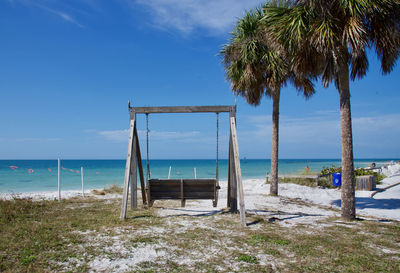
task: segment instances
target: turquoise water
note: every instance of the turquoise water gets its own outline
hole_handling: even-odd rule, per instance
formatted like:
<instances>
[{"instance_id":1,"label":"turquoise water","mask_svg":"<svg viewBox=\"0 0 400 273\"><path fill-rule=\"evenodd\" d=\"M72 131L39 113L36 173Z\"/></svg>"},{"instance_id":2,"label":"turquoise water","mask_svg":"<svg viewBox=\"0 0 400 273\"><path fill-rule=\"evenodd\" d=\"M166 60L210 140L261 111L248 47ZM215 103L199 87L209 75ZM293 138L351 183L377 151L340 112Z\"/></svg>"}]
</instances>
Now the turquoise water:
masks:
<instances>
[{"instance_id":1,"label":"turquoise water","mask_svg":"<svg viewBox=\"0 0 400 273\"><path fill-rule=\"evenodd\" d=\"M0 160L0 192L5 193L13 193L39 191L57 191L57 160ZM78 172L82 166L84 169L84 179L85 189L103 188L115 184L122 186L123 184L125 160L62 160L61 165L63 168L61 172L61 186L63 190L79 190L81 187L81 176ZM216 171L215 160L151 160L150 164L151 178L167 178L170 165L171 167L171 178L194 178L194 168L196 168L197 178L202 178L215 177ZM301 174L306 166L309 166L311 172L319 172L323 166L341 166L340 160L302 159L284 159L279 161L279 174ZM242 175L243 179L256 178L264 178L267 171L270 172L270 160L265 160L245 159L241 161ZM392 159L364 159L362 160L355 160L355 167L364 167L369 166L373 161L379 165L389 161ZM220 180L227 180L227 160L219 160L219 176ZM146 166L145 160L142 166Z\"/></svg>"}]
</instances>

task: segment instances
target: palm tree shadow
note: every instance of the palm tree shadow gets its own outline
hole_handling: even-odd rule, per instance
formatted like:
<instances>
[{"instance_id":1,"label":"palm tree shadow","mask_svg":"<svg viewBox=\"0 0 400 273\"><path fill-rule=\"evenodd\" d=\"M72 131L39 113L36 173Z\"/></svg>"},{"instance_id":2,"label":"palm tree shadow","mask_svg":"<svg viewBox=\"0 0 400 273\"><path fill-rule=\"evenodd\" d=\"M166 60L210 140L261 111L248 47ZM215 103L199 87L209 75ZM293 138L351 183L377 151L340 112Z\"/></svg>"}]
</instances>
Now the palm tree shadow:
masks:
<instances>
[{"instance_id":1,"label":"palm tree shadow","mask_svg":"<svg viewBox=\"0 0 400 273\"><path fill-rule=\"evenodd\" d=\"M376 199L369 197L356 197L355 200L356 205L356 209L365 209L369 208L374 209L384 209L388 210L399 209L400 207L400 199L391 198L389 199ZM335 206L341 207L341 199L339 199L332 201L331 205L337 205Z\"/></svg>"},{"instance_id":2,"label":"palm tree shadow","mask_svg":"<svg viewBox=\"0 0 400 273\"><path fill-rule=\"evenodd\" d=\"M271 210L249 209L245 211L247 216L256 216L259 218L247 224L249 226L258 224L264 221L266 216L270 218L266 219L270 223L279 222L298 218L305 217L320 217L325 215L319 214L312 214L300 212L290 212ZM175 211L183 213L169 214L162 217L168 218L175 217L208 217L216 215L221 215L230 213L230 211L225 209L205 210L197 210L181 208L177 208L163 207L161 206L156 209Z\"/></svg>"},{"instance_id":3,"label":"palm tree shadow","mask_svg":"<svg viewBox=\"0 0 400 273\"><path fill-rule=\"evenodd\" d=\"M268 218L268 222L271 223L284 221L303 217L320 217L325 215L319 214L312 214L300 212L287 212L278 210L278 211L254 209L252 210L246 210L249 215L261 217L264 216L272 216ZM261 220L263 219L258 219L246 225L248 225L248 226L257 224L263 221ZM280 217L278 216L283 216L282 215L287 217Z\"/></svg>"},{"instance_id":4,"label":"palm tree shadow","mask_svg":"<svg viewBox=\"0 0 400 273\"><path fill-rule=\"evenodd\" d=\"M151 218L154 216L150 215L138 215L136 216L129 217L125 218L128 219L132 220L144 218Z\"/></svg>"},{"instance_id":5,"label":"palm tree shadow","mask_svg":"<svg viewBox=\"0 0 400 273\"><path fill-rule=\"evenodd\" d=\"M207 217L219 214L224 214L229 212L225 210L198 210L179 208L170 208L158 207L158 209L168 210L177 211L182 211L183 213L174 214L166 215L165 217L169 218L170 217Z\"/></svg>"}]
</instances>

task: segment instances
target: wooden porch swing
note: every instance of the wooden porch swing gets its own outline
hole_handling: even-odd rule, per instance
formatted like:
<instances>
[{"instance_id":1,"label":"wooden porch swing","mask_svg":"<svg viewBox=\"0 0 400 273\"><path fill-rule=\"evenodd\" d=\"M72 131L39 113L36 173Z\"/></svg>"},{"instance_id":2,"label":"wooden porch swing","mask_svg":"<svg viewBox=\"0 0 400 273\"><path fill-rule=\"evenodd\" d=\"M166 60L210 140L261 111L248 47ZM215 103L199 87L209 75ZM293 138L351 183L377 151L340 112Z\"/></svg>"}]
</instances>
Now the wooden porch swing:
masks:
<instances>
[{"instance_id":1,"label":"wooden porch swing","mask_svg":"<svg viewBox=\"0 0 400 273\"><path fill-rule=\"evenodd\" d=\"M125 173L121 212L120 218L125 220L127 207L129 185L131 190L131 209L137 208L137 170L139 170L139 174L141 185L142 200L144 205L152 206L155 200L181 200L181 206L185 206L186 199L204 199L213 201L213 206L217 207L219 184L218 160L219 137L219 113L229 112L230 128L229 153L227 205L232 213L237 211L237 192L239 192L240 202L240 216L243 227L245 224L245 214L243 190L236 130L236 106L189 106L167 107L131 107L130 101L128 105L130 114L129 142ZM216 151L216 177L203 179L151 179L149 159L149 132L148 121L149 114L158 113L208 113L215 112L217 117ZM146 114L146 187L145 185L140 147L136 125L136 114Z\"/></svg>"}]
</instances>

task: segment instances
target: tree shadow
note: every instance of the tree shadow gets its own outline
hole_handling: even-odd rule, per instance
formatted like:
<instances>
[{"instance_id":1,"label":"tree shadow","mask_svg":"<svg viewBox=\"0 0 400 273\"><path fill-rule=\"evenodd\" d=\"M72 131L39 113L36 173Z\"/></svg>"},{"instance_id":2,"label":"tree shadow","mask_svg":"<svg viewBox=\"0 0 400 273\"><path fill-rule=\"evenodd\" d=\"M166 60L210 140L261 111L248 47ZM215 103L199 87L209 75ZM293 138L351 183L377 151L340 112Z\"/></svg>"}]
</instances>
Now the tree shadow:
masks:
<instances>
[{"instance_id":1,"label":"tree shadow","mask_svg":"<svg viewBox=\"0 0 400 273\"><path fill-rule=\"evenodd\" d=\"M279 222L298 218L305 217L320 217L326 215L320 214L314 214L299 212L290 212L271 210L249 209L245 211L247 216L255 216L259 218L251 222L247 223L247 226L255 225L266 220L270 223ZM171 214L165 215L160 217L170 218L173 217L210 217L210 216L227 214L232 213L226 209L203 210L199 210L180 208L174 208L158 206L157 209L173 211L181 212L183 213ZM147 217L146 215L142 217Z\"/></svg>"},{"instance_id":2,"label":"tree shadow","mask_svg":"<svg viewBox=\"0 0 400 273\"><path fill-rule=\"evenodd\" d=\"M156 207L159 209L177 211L181 211L184 213L178 214L180 213L176 214L166 215L165 217L169 218L170 217L207 217L219 214L224 214L229 213L229 211L223 210L216 210L218 209L212 210L198 210L179 208L172 208ZM189 213L192 212L193 212L193 214Z\"/></svg>"},{"instance_id":3,"label":"tree shadow","mask_svg":"<svg viewBox=\"0 0 400 273\"><path fill-rule=\"evenodd\" d=\"M272 217L268 218L268 222L271 223L278 221L278 222L288 220L304 217L314 217L325 216L321 214L312 214L300 212L287 212L278 210L278 211L254 209L250 209L252 210L247 210L247 213L253 216L263 217L267 216L271 216ZM248 226L257 224L262 221L259 219L257 220L252 222L248 224ZM276 216L287 216L282 218L281 218Z\"/></svg>"},{"instance_id":4,"label":"tree shadow","mask_svg":"<svg viewBox=\"0 0 400 273\"><path fill-rule=\"evenodd\" d=\"M125 219L130 219L132 220L144 218L151 218L155 216L149 215L138 215L136 216L128 217Z\"/></svg>"},{"instance_id":5,"label":"tree shadow","mask_svg":"<svg viewBox=\"0 0 400 273\"><path fill-rule=\"evenodd\" d=\"M399 209L400 207L400 199L396 199L392 198L388 199L376 199L369 197L356 197L355 200L356 205L356 209L365 209L369 208L374 209L383 209L388 210ZM336 206L341 207L341 199L336 199L338 200L333 200L331 204Z\"/></svg>"}]
</instances>

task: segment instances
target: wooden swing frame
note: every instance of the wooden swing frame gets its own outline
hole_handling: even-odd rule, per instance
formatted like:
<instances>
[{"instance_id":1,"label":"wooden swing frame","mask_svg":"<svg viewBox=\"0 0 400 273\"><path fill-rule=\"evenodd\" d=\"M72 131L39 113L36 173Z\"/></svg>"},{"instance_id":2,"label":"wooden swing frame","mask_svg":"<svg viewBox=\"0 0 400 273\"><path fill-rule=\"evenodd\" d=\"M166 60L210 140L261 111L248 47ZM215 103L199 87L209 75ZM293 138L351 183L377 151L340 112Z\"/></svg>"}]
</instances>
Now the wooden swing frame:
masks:
<instances>
[{"instance_id":1,"label":"wooden swing frame","mask_svg":"<svg viewBox=\"0 0 400 273\"><path fill-rule=\"evenodd\" d=\"M242 226L246 226L244 198L240 162L238 143L236 127L236 105L230 106L179 106L157 107L132 107L129 101L128 105L130 116L129 139L127 158L126 163L122 201L120 219L125 219L127 210L129 187L131 194L131 209L137 208L137 172L139 169L139 174L143 204L151 207L153 200L170 199L181 199L183 206L186 199L211 199L209 184L213 183L215 179L170 179L168 183L172 184L166 187L170 187L169 194L152 194L149 183L166 182L165 180L150 179L146 178L147 188L145 184L140 148L136 124L136 114L171 113L229 113L230 130L229 147L228 177L227 198L227 206L231 212L237 212L238 208L238 202L237 198L239 193L239 205L240 217ZM199 185L195 185L196 180L201 182L207 189L208 193L192 191ZM171 187L179 186L180 195L171 194ZM214 183L214 189L213 196L215 203L217 197L216 192L217 188Z\"/></svg>"}]
</instances>

